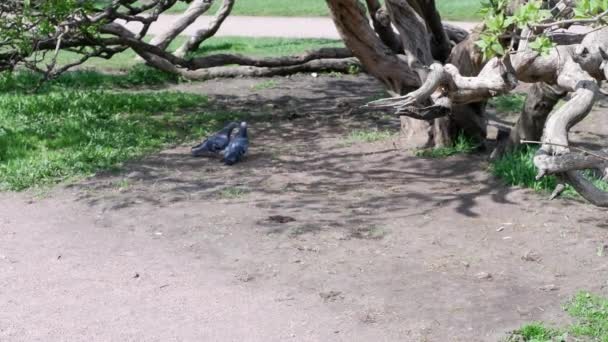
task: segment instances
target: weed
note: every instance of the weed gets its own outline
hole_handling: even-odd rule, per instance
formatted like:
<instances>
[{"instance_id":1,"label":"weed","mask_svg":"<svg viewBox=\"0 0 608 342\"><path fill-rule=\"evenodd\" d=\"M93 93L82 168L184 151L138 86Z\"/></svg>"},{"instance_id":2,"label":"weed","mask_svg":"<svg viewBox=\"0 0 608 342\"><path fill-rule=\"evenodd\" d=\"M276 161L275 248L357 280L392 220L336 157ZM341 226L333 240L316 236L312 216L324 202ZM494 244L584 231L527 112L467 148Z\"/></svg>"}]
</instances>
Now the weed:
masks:
<instances>
[{"instance_id":1,"label":"weed","mask_svg":"<svg viewBox=\"0 0 608 342\"><path fill-rule=\"evenodd\" d=\"M219 197L223 199L237 199L242 197L250 193L251 192L249 188L243 187L226 187L219 192Z\"/></svg>"},{"instance_id":2,"label":"weed","mask_svg":"<svg viewBox=\"0 0 608 342\"><path fill-rule=\"evenodd\" d=\"M550 192L554 190L559 181L553 176L545 176L540 180L536 180L537 171L533 163L533 158L538 148L526 145L514 151L506 154L492 163L491 170L494 175L504 181L509 185L519 186L533 189L539 192ZM608 191L608 183L604 181L591 171L586 171L582 174L601 190ZM569 185L561 196L574 197L578 197L578 194Z\"/></svg>"},{"instance_id":3,"label":"weed","mask_svg":"<svg viewBox=\"0 0 608 342\"><path fill-rule=\"evenodd\" d=\"M345 146L351 145L357 143L362 143L360 142L368 143L380 141L385 140L391 138L394 134L390 132L376 129L372 129L370 130L355 130L350 133L346 138L343 144Z\"/></svg>"},{"instance_id":4,"label":"weed","mask_svg":"<svg viewBox=\"0 0 608 342\"><path fill-rule=\"evenodd\" d=\"M566 312L575 319L575 323L562 329L556 329L547 327L544 323L539 322L528 324L511 334L507 339L508 342L524 341L535 342L560 342L568 340L568 335L572 335L581 338L586 341L608 342L608 298L601 297L585 291L581 291L570 301L564 306Z\"/></svg>"},{"instance_id":5,"label":"weed","mask_svg":"<svg viewBox=\"0 0 608 342\"><path fill-rule=\"evenodd\" d=\"M494 107L498 113L514 113L521 112L526 98L524 94L507 94L509 95L504 95L493 98L488 102Z\"/></svg>"},{"instance_id":6,"label":"weed","mask_svg":"<svg viewBox=\"0 0 608 342\"><path fill-rule=\"evenodd\" d=\"M444 158L452 155L466 153L471 153L477 149L479 145L475 140L462 133L457 136L457 137L453 145L448 147L441 147L429 149L424 149L416 151L415 155L419 157L432 158Z\"/></svg>"},{"instance_id":7,"label":"weed","mask_svg":"<svg viewBox=\"0 0 608 342\"><path fill-rule=\"evenodd\" d=\"M351 233L351 237L355 238L360 239L379 240L385 237L387 233L385 229L381 227L375 226L370 226L368 227L360 227L356 229Z\"/></svg>"},{"instance_id":8,"label":"weed","mask_svg":"<svg viewBox=\"0 0 608 342\"><path fill-rule=\"evenodd\" d=\"M251 87L255 90L271 89L276 87L277 85L278 87L278 82L274 80L265 80L267 81L263 81Z\"/></svg>"}]
</instances>

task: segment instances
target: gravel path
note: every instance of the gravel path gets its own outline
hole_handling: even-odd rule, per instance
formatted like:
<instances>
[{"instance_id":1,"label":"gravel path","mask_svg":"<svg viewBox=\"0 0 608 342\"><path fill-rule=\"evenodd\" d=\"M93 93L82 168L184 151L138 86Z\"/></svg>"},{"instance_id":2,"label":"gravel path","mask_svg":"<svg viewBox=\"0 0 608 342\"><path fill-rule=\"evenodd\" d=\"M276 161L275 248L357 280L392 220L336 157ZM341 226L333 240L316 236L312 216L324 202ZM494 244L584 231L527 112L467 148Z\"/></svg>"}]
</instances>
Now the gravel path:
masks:
<instances>
[{"instance_id":1,"label":"gravel path","mask_svg":"<svg viewBox=\"0 0 608 342\"><path fill-rule=\"evenodd\" d=\"M319 38L338 39L339 35L331 19L330 18L308 17L272 17L230 16L224 23L216 35L217 36L233 36L266 37L307 38ZM163 31L177 19L179 15L162 15L149 31L151 35L155 35L159 34ZM206 27L208 22L213 18L210 16L202 16L184 32L190 34L199 29ZM470 30L477 24L473 22L447 22L455 25ZM128 24L129 29L136 30L141 25L134 22Z\"/></svg>"}]
</instances>

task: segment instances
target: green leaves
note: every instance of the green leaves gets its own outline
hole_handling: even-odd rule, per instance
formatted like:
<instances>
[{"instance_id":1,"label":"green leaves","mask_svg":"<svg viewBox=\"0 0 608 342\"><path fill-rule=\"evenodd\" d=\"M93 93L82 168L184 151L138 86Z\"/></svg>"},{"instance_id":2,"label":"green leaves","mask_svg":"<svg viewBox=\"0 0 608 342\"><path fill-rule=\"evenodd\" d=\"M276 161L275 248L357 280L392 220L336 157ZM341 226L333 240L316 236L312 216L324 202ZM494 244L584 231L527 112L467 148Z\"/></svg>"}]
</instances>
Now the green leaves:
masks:
<instances>
[{"instance_id":1,"label":"green leaves","mask_svg":"<svg viewBox=\"0 0 608 342\"><path fill-rule=\"evenodd\" d=\"M479 37L482 38L475 43L478 48L482 51L484 60L490 59L496 56L502 56L506 53L503 47L500 43L497 35L489 34L483 34Z\"/></svg>"},{"instance_id":2,"label":"green leaves","mask_svg":"<svg viewBox=\"0 0 608 342\"><path fill-rule=\"evenodd\" d=\"M508 1L504 0L488 0L489 2L483 4L482 10L485 15L484 21L486 28L475 45L483 52L484 59L489 59L506 55L505 46L508 42L509 32L528 27L532 27L541 23L545 22L552 17L551 13L548 9L544 8L544 2L540 0L531 0L525 4L518 7L512 15L507 15L506 10ZM531 38L532 41L529 46L534 50L544 55L548 54L555 45L550 39L541 34L535 38ZM589 2L608 3L608 0L580 0L583 2ZM590 6L588 3L583 5Z\"/></svg>"},{"instance_id":3,"label":"green leaves","mask_svg":"<svg viewBox=\"0 0 608 342\"><path fill-rule=\"evenodd\" d=\"M518 7L514 14L512 19L513 23L522 29L528 26L540 23L545 20L551 17L550 11L542 9L543 2L539 0L534 0L536 1L531 1L526 4L522 6Z\"/></svg>"},{"instance_id":4,"label":"green leaves","mask_svg":"<svg viewBox=\"0 0 608 342\"><path fill-rule=\"evenodd\" d=\"M608 10L608 0L579 0L576 5L574 9L575 17L578 18L587 18L592 17Z\"/></svg>"},{"instance_id":5,"label":"green leaves","mask_svg":"<svg viewBox=\"0 0 608 342\"><path fill-rule=\"evenodd\" d=\"M543 35L539 36L535 39L535 40L530 43L529 42L529 47L535 51L539 52L542 55L548 55L553 48L555 47L555 43L552 41L547 37Z\"/></svg>"}]
</instances>

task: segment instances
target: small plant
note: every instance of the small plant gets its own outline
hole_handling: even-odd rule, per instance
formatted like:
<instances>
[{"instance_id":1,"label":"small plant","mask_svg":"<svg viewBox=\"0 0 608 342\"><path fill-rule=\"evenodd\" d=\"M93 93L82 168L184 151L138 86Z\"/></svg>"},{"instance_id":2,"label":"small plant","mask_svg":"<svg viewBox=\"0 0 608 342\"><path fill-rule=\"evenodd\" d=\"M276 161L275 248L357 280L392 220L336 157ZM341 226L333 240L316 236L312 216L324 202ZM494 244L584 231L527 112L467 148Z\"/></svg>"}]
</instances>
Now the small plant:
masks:
<instances>
[{"instance_id":1,"label":"small plant","mask_svg":"<svg viewBox=\"0 0 608 342\"><path fill-rule=\"evenodd\" d=\"M430 158L444 158L452 155L466 153L471 153L477 149L479 145L475 140L467 136L463 132L457 136L456 140L452 146L448 147L441 147L429 149L424 149L416 151L415 155L419 157Z\"/></svg>"},{"instance_id":2,"label":"small plant","mask_svg":"<svg viewBox=\"0 0 608 342\"><path fill-rule=\"evenodd\" d=\"M255 90L271 89L276 87L278 86L278 82L274 80L268 80L261 82L251 87Z\"/></svg>"},{"instance_id":3,"label":"small plant","mask_svg":"<svg viewBox=\"0 0 608 342\"><path fill-rule=\"evenodd\" d=\"M567 336L560 332L559 330L547 327L541 322L537 322L535 323L527 324L518 330L512 333L507 340L507 342L553 342L564 341Z\"/></svg>"},{"instance_id":4,"label":"small plant","mask_svg":"<svg viewBox=\"0 0 608 342\"><path fill-rule=\"evenodd\" d=\"M382 239L387 233L385 229L381 227L375 226L371 226L367 227L360 227L355 229L350 235L354 238L361 239L378 240Z\"/></svg>"},{"instance_id":5,"label":"small plant","mask_svg":"<svg viewBox=\"0 0 608 342\"><path fill-rule=\"evenodd\" d=\"M348 146L353 144L362 142L366 143L370 143L385 140L390 138L394 135L391 132L377 129L370 130L357 130L353 131L349 134L345 140L344 145Z\"/></svg>"},{"instance_id":6,"label":"small plant","mask_svg":"<svg viewBox=\"0 0 608 342\"><path fill-rule=\"evenodd\" d=\"M566 305L565 309L571 316L577 319L577 323L573 325L570 329L575 336L584 337L593 337L595 341L608 342L608 298L601 297L588 292L582 291L577 294L571 302Z\"/></svg>"},{"instance_id":7,"label":"small plant","mask_svg":"<svg viewBox=\"0 0 608 342\"><path fill-rule=\"evenodd\" d=\"M226 187L219 192L219 197L223 199L235 199L240 198L250 193L250 189L249 189L245 187Z\"/></svg>"},{"instance_id":8,"label":"small plant","mask_svg":"<svg viewBox=\"0 0 608 342\"><path fill-rule=\"evenodd\" d=\"M570 341L569 336L574 336L580 338L584 341L608 342L608 298L601 297L588 292L582 291L575 295L573 299L564 306L564 310L577 322L564 328L557 329L547 327L543 322L537 322L526 325L510 334L506 341L509 342L563 342Z\"/></svg>"},{"instance_id":9,"label":"small plant","mask_svg":"<svg viewBox=\"0 0 608 342\"><path fill-rule=\"evenodd\" d=\"M115 183L115 187L120 191L122 191L128 189L131 185L128 179L124 178Z\"/></svg>"},{"instance_id":10,"label":"small plant","mask_svg":"<svg viewBox=\"0 0 608 342\"><path fill-rule=\"evenodd\" d=\"M361 71L361 70L360 66L355 64L350 64L348 68L348 74L353 75L358 75Z\"/></svg>"},{"instance_id":11,"label":"small plant","mask_svg":"<svg viewBox=\"0 0 608 342\"><path fill-rule=\"evenodd\" d=\"M554 190L558 183L557 179L553 176L545 176L540 180L536 180L537 171L533 163L534 156L538 148L525 145L512 152L506 154L492 163L491 170L494 175L504 181L509 185L519 186L529 188L539 192L550 192ZM608 183L604 181L591 171L584 171L584 176L595 184L600 189L605 191L608 190ZM561 196L574 197L578 197L578 194L568 185Z\"/></svg>"},{"instance_id":12,"label":"small plant","mask_svg":"<svg viewBox=\"0 0 608 342\"><path fill-rule=\"evenodd\" d=\"M498 113L514 113L521 112L526 98L525 94L507 94L509 95L504 95L493 98L488 102L494 107Z\"/></svg>"}]
</instances>

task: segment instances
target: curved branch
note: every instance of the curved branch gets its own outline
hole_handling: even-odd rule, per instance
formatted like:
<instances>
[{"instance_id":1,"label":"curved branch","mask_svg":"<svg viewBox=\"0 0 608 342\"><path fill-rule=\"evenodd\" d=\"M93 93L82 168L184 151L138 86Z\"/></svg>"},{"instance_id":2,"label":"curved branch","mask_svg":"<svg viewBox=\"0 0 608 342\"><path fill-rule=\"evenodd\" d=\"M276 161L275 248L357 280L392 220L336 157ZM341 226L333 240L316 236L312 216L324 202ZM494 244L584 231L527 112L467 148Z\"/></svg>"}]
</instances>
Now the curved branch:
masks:
<instances>
[{"instance_id":1,"label":"curved branch","mask_svg":"<svg viewBox=\"0 0 608 342\"><path fill-rule=\"evenodd\" d=\"M234 5L235 0L224 0L221 6L218 10L214 18L209 23L207 28L198 30L181 46L176 50L175 55L183 58L188 52L191 52L199 48L200 44L212 36L217 32L224 21L229 15Z\"/></svg>"}]
</instances>

